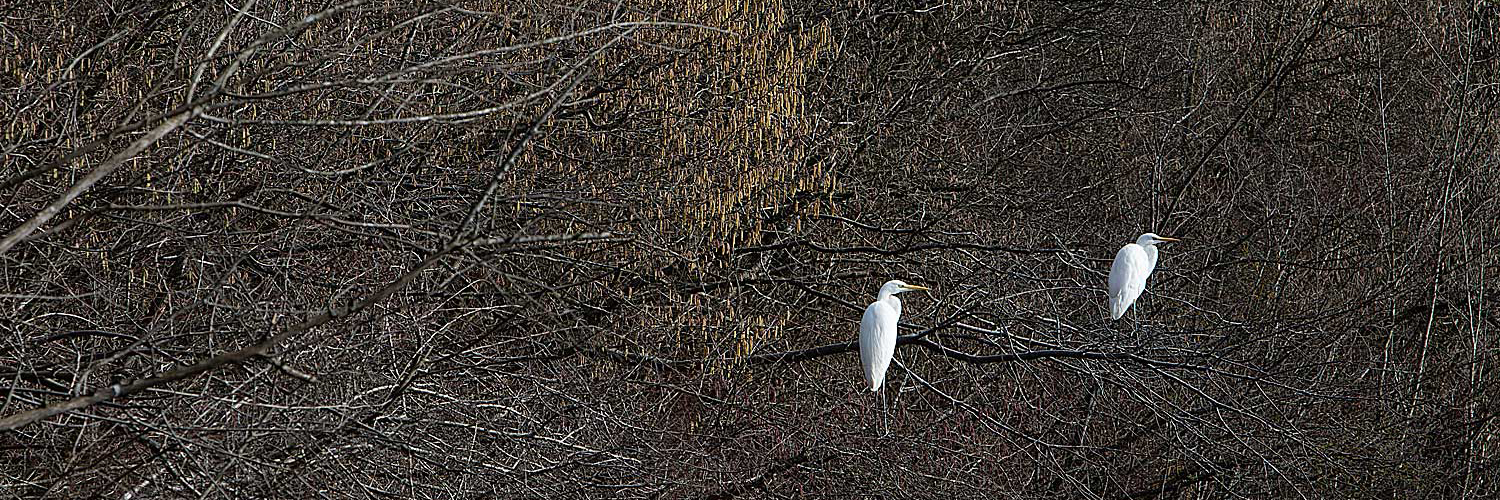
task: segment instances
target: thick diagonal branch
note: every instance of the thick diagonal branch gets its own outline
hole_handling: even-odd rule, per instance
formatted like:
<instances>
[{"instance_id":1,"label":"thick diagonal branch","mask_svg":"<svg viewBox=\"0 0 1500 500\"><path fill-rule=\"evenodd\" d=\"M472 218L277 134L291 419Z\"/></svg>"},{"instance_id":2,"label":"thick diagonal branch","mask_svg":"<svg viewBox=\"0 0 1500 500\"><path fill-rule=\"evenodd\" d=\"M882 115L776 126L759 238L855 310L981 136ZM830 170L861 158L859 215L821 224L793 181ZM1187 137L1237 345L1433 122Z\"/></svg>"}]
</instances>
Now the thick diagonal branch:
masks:
<instances>
[{"instance_id":1,"label":"thick diagonal branch","mask_svg":"<svg viewBox=\"0 0 1500 500\"><path fill-rule=\"evenodd\" d=\"M111 174L127 161L131 159L169 133L176 129L201 112L202 107L196 107L172 116L130 144L126 149L114 155L81 179L62 195L0 240L0 255L4 254L62 211L69 204L99 181Z\"/></svg>"}]
</instances>

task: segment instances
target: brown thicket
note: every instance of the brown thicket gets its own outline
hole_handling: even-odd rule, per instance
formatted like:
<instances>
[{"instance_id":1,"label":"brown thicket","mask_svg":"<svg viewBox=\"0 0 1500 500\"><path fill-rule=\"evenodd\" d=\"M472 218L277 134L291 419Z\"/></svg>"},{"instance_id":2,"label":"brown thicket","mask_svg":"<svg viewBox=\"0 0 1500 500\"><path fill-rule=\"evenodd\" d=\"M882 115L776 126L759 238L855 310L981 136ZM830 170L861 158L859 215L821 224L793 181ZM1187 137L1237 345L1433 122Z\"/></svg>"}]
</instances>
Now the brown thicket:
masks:
<instances>
[{"instance_id":1,"label":"brown thicket","mask_svg":"<svg viewBox=\"0 0 1500 500\"><path fill-rule=\"evenodd\" d=\"M206 2L11 2L0 7L0 128L0 498L509 498L528 497L1481 498L1499 495L1500 204L1500 4L1489 0L1416 2L952 2L784 0ZM934 287L929 295L907 295L901 345L888 379L888 410L861 387L855 339L860 310L891 277ZM1115 249L1147 230L1185 239L1166 248L1148 292L1123 321L1105 319L1103 282Z\"/></svg>"}]
</instances>

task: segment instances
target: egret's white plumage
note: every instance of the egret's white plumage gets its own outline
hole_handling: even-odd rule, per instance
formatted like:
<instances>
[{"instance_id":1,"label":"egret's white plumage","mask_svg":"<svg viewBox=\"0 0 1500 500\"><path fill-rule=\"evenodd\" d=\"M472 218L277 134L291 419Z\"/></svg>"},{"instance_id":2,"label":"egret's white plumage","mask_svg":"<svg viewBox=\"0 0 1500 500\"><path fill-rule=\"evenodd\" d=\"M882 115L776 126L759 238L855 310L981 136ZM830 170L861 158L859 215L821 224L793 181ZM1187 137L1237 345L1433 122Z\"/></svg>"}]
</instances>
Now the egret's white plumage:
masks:
<instances>
[{"instance_id":1,"label":"egret's white plumage","mask_svg":"<svg viewBox=\"0 0 1500 500\"><path fill-rule=\"evenodd\" d=\"M885 283L880 289L876 300L867 307L861 320L859 341L860 355L865 384L870 391L878 391L883 384L886 372L894 355L897 333L897 328L901 312L901 302L894 294L915 290L928 290L924 287L909 285L899 280L893 280Z\"/></svg>"},{"instance_id":2,"label":"egret's white plumage","mask_svg":"<svg viewBox=\"0 0 1500 500\"><path fill-rule=\"evenodd\" d=\"M1158 236L1154 233L1145 233L1138 237L1135 243L1127 244L1118 251L1112 265L1109 277L1108 300L1111 319L1116 320L1123 316L1128 309L1144 291L1147 280L1153 271L1158 259L1158 249L1154 246L1159 243L1177 241L1177 239Z\"/></svg>"}]
</instances>

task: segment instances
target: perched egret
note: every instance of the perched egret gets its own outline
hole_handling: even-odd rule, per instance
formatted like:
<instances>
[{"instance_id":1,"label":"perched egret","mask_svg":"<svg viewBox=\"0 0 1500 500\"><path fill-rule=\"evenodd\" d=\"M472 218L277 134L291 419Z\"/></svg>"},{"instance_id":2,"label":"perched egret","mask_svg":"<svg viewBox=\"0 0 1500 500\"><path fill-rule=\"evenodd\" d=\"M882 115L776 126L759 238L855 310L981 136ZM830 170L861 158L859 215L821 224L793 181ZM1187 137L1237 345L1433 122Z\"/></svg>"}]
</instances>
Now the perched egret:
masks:
<instances>
[{"instance_id":1,"label":"perched egret","mask_svg":"<svg viewBox=\"0 0 1500 500\"><path fill-rule=\"evenodd\" d=\"M1174 238L1158 236L1154 233L1145 233L1138 237L1135 243L1127 244L1118 251L1112 265L1109 277L1108 298L1111 320L1118 320L1143 292L1148 278L1153 271L1158 259L1158 249L1154 246L1159 243L1180 241Z\"/></svg>"},{"instance_id":2,"label":"perched egret","mask_svg":"<svg viewBox=\"0 0 1500 500\"><path fill-rule=\"evenodd\" d=\"M901 312L901 302L895 295L899 293L916 290L929 290L925 287L907 284L899 280L891 280L882 285L878 293L877 299L867 307L861 321L859 341L861 363L863 368L865 387L872 391L878 391L883 384L886 372L893 358L896 344L898 323ZM882 406L885 406L884 393L882 393Z\"/></svg>"},{"instance_id":3,"label":"perched egret","mask_svg":"<svg viewBox=\"0 0 1500 500\"><path fill-rule=\"evenodd\" d=\"M907 284L899 280L892 280L885 283L880 289L876 300L867 307L861 320L859 342L865 385L870 391L878 391L883 384L885 373L889 366L893 357L896 344L898 322L901 312L901 302L895 295L899 293L916 290L929 290L925 287Z\"/></svg>"}]
</instances>

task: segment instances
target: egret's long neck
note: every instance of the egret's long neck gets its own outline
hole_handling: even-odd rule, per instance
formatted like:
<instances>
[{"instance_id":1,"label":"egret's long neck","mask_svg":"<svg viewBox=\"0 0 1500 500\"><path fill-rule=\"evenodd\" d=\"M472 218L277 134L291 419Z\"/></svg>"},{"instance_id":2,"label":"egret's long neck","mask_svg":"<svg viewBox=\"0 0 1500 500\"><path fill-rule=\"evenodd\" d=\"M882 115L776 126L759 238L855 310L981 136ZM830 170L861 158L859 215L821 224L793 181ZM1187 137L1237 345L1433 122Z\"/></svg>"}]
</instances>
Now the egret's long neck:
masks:
<instances>
[{"instance_id":1,"label":"egret's long neck","mask_svg":"<svg viewBox=\"0 0 1500 500\"><path fill-rule=\"evenodd\" d=\"M893 294L882 294L879 300L884 301L894 309L898 318L900 317L902 306L901 301Z\"/></svg>"},{"instance_id":2,"label":"egret's long neck","mask_svg":"<svg viewBox=\"0 0 1500 500\"><path fill-rule=\"evenodd\" d=\"M1146 245L1144 250L1148 258L1149 268L1148 266L1148 271L1154 271L1158 260L1158 250L1156 245Z\"/></svg>"}]
</instances>

